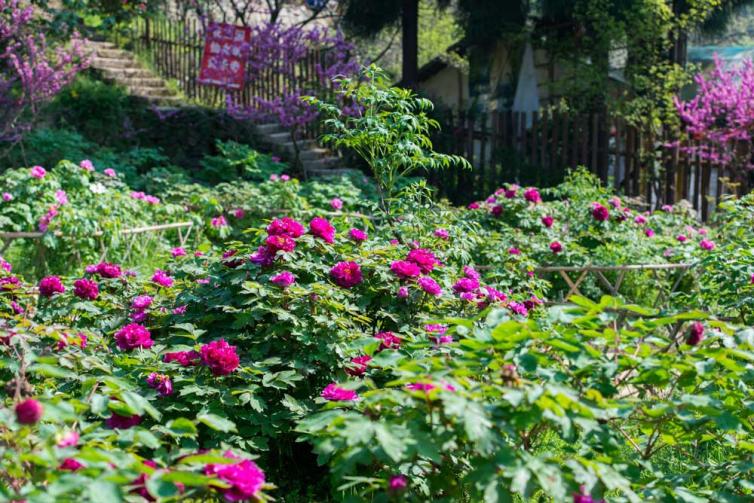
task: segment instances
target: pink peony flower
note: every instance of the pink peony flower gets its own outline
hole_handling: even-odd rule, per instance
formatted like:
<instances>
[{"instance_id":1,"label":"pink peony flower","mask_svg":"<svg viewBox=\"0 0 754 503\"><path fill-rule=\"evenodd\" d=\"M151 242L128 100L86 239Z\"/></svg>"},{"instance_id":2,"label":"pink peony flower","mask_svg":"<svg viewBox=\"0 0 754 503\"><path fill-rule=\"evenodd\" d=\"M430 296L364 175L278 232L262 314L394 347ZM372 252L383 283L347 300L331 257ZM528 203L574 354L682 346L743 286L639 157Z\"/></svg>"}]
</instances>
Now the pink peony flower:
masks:
<instances>
[{"instance_id":1,"label":"pink peony flower","mask_svg":"<svg viewBox=\"0 0 754 503\"><path fill-rule=\"evenodd\" d=\"M116 343L119 349L126 351L138 348L149 348L153 346L154 342L151 338L151 335L147 328L136 323L131 323L121 328L114 336Z\"/></svg>"},{"instance_id":2,"label":"pink peony flower","mask_svg":"<svg viewBox=\"0 0 754 503\"><path fill-rule=\"evenodd\" d=\"M666 204L661 207L662 211L667 212L669 213L673 211L673 206L669 205Z\"/></svg>"},{"instance_id":3,"label":"pink peony flower","mask_svg":"<svg viewBox=\"0 0 754 503\"><path fill-rule=\"evenodd\" d=\"M323 240L328 243L334 243L335 228L325 219L320 217L316 217L311 220L309 226L311 234Z\"/></svg>"},{"instance_id":4,"label":"pink peony flower","mask_svg":"<svg viewBox=\"0 0 754 503\"><path fill-rule=\"evenodd\" d=\"M232 373L239 365L240 361L236 351L236 347L228 344L224 339L220 339L211 342L202 346L200 351L202 363L211 369L213 376L223 376Z\"/></svg>"},{"instance_id":5,"label":"pink peony flower","mask_svg":"<svg viewBox=\"0 0 754 503\"><path fill-rule=\"evenodd\" d=\"M406 489L408 485L406 477L402 475L395 475L391 476L388 482L388 490L393 493L400 492Z\"/></svg>"},{"instance_id":6,"label":"pink peony flower","mask_svg":"<svg viewBox=\"0 0 754 503\"><path fill-rule=\"evenodd\" d=\"M290 180L290 176L285 174L284 174L280 176L280 180L285 182Z\"/></svg>"},{"instance_id":7,"label":"pink peony flower","mask_svg":"<svg viewBox=\"0 0 754 503\"><path fill-rule=\"evenodd\" d=\"M377 339L381 340L379 351L390 349L399 349L401 344L401 339L392 332L388 331L378 333L374 337Z\"/></svg>"},{"instance_id":8,"label":"pink peony flower","mask_svg":"<svg viewBox=\"0 0 754 503\"><path fill-rule=\"evenodd\" d=\"M3 192L5 193L2 193L2 197L3 201L8 202L12 200L13 200L13 195L7 192Z\"/></svg>"},{"instance_id":9,"label":"pink peony flower","mask_svg":"<svg viewBox=\"0 0 754 503\"><path fill-rule=\"evenodd\" d=\"M39 166L35 166L31 168L30 173L32 177L39 179L41 179L45 177L47 172L46 171L43 167Z\"/></svg>"},{"instance_id":10,"label":"pink peony flower","mask_svg":"<svg viewBox=\"0 0 754 503\"><path fill-rule=\"evenodd\" d=\"M234 210L231 213L233 214L234 218L239 219L239 220L244 218L246 213L244 209L239 208Z\"/></svg>"},{"instance_id":11,"label":"pink peony flower","mask_svg":"<svg viewBox=\"0 0 754 503\"><path fill-rule=\"evenodd\" d=\"M412 391L423 391L427 393L432 390L437 388L437 386L431 383L411 383L407 385L406 384L406 388Z\"/></svg>"},{"instance_id":12,"label":"pink peony flower","mask_svg":"<svg viewBox=\"0 0 754 503\"><path fill-rule=\"evenodd\" d=\"M362 376L366 371L369 363L373 357L366 355L351 358L349 365L345 369L346 373L352 376Z\"/></svg>"},{"instance_id":13,"label":"pink peony flower","mask_svg":"<svg viewBox=\"0 0 754 503\"><path fill-rule=\"evenodd\" d=\"M353 401L358 399L358 394L354 391L339 387L336 383L331 383L325 387L325 388L321 393L322 397L329 401Z\"/></svg>"},{"instance_id":14,"label":"pink peony flower","mask_svg":"<svg viewBox=\"0 0 754 503\"><path fill-rule=\"evenodd\" d=\"M599 222L603 222L608 220L610 216L608 208L597 202L593 202L592 205L592 215L595 220Z\"/></svg>"},{"instance_id":15,"label":"pink peony flower","mask_svg":"<svg viewBox=\"0 0 754 503\"><path fill-rule=\"evenodd\" d=\"M715 243L710 240L706 239L702 239L700 243L700 247L705 250L711 251L712 250L716 247Z\"/></svg>"},{"instance_id":16,"label":"pink peony flower","mask_svg":"<svg viewBox=\"0 0 754 503\"><path fill-rule=\"evenodd\" d=\"M681 243L686 242L688 238L685 235L681 234L676 237L676 240Z\"/></svg>"},{"instance_id":17,"label":"pink peony flower","mask_svg":"<svg viewBox=\"0 0 754 503\"><path fill-rule=\"evenodd\" d=\"M212 227L218 228L227 226L227 221L223 214L212 218L210 223Z\"/></svg>"},{"instance_id":18,"label":"pink peony flower","mask_svg":"<svg viewBox=\"0 0 754 503\"><path fill-rule=\"evenodd\" d=\"M620 199L616 196L610 198L608 202L612 207L617 209L621 207L622 203Z\"/></svg>"},{"instance_id":19,"label":"pink peony flower","mask_svg":"<svg viewBox=\"0 0 754 503\"><path fill-rule=\"evenodd\" d=\"M174 308L172 312L175 315L181 315L185 314L187 309L187 305L182 305Z\"/></svg>"},{"instance_id":20,"label":"pink peony flower","mask_svg":"<svg viewBox=\"0 0 754 503\"><path fill-rule=\"evenodd\" d=\"M182 256L186 256L187 254L186 250L182 247L176 247L171 249L171 254L173 258L176 258Z\"/></svg>"},{"instance_id":21,"label":"pink peony flower","mask_svg":"<svg viewBox=\"0 0 754 503\"><path fill-rule=\"evenodd\" d=\"M104 174L109 177L116 177L116 173L114 169L110 168L108 168L104 170Z\"/></svg>"},{"instance_id":22,"label":"pink peony flower","mask_svg":"<svg viewBox=\"0 0 754 503\"><path fill-rule=\"evenodd\" d=\"M295 283L295 277L292 273L287 271L284 271L270 278L270 281L275 284L282 288L286 288Z\"/></svg>"},{"instance_id":23,"label":"pink peony flower","mask_svg":"<svg viewBox=\"0 0 754 503\"><path fill-rule=\"evenodd\" d=\"M555 241L551 243L549 247L551 251L555 254L557 254L561 252L563 248L561 243L557 241Z\"/></svg>"},{"instance_id":24,"label":"pink peony flower","mask_svg":"<svg viewBox=\"0 0 754 503\"><path fill-rule=\"evenodd\" d=\"M87 267L87 272L91 272L96 273L102 277L111 279L120 277L122 274L121 267L115 264L102 262L94 266L93 270L91 271Z\"/></svg>"},{"instance_id":25,"label":"pink peony flower","mask_svg":"<svg viewBox=\"0 0 754 503\"><path fill-rule=\"evenodd\" d=\"M478 202L472 202L466 207L470 210L475 210L480 208L480 203Z\"/></svg>"},{"instance_id":26,"label":"pink peony flower","mask_svg":"<svg viewBox=\"0 0 754 503\"><path fill-rule=\"evenodd\" d=\"M646 217L642 215L638 215L634 218L634 222L637 224L642 225L646 223L647 221Z\"/></svg>"},{"instance_id":27,"label":"pink peony flower","mask_svg":"<svg viewBox=\"0 0 754 503\"><path fill-rule=\"evenodd\" d=\"M433 270L435 266L440 264L440 263L432 252L428 250L419 248L411 250L408 254L406 260L415 264L418 266L423 274L429 274Z\"/></svg>"},{"instance_id":28,"label":"pink peony flower","mask_svg":"<svg viewBox=\"0 0 754 503\"><path fill-rule=\"evenodd\" d=\"M269 267L274 263L275 255L270 249L264 246L260 246L256 252L252 253L249 259L249 261L262 267ZM240 266L240 262L236 261L232 261L225 264L234 268Z\"/></svg>"},{"instance_id":29,"label":"pink peony flower","mask_svg":"<svg viewBox=\"0 0 754 503\"><path fill-rule=\"evenodd\" d=\"M151 279L155 283L163 287L168 288L172 287L174 280L164 271L157 269Z\"/></svg>"},{"instance_id":30,"label":"pink peony flower","mask_svg":"<svg viewBox=\"0 0 754 503\"><path fill-rule=\"evenodd\" d=\"M366 232L356 228L352 228L349 232L349 237L354 241L359 242L363 242L367 240L368 236Z\"/></svg>"},{"instance_id":31,"label":"pink peony flower","mask_svg":"<svg viewBox=\"0 0 754 503\"><path fill-rule=\"evenodd\" d=\"M518 190L521 188L517 185L511 185L511 186L507 188L504 190L504 194L505 198L509 199L513 199L517 196Z\"/></svg>"},{"instance_id":32,"label":"pink peony flower","mask_svg":"<svg viewBox=\"0 0 754 503\"><path fill-rule=\"evenodd\" d=\"M152 205L156 205L160 203L160 199L154 196L150 195L145 195L144 200L144 201Z\"/></svg>"},{"instance_id":33,"label":"pink peony flower","mask_svg":"<svg viewBox=\"0 0 754 503\"><path fill-rule=\"evenodd\" d=\"M418 281L419 286L427 293L433 296L439 296L442 294L442 290L438 283L433 279L428 276L422 276Z\"/></svg>"},{"instance_id":34,"label":"pink peony flower","mask_svg":"<svg viewBox=\"0 0 754 503\"><path fill-rule=\"evenodd\" d=\"M105 423L108 428L113 429L128 429L141 423L142 417L138 415L127 416L123 416L115 413L111 413L113 414L107 419Z\"/></svg>"},{"instance_id":35,"label":"pink peony flower","mask_svg":"<svg viewBox=\"0 0 754 503\"><path fill-rule=\"evenodd\" d=\"M271 222L266 229L269 235L286 235L292 238L297 238L304 234L305 230L302 224L295 220L288 217L285 217L281 219L276 219Z\"/></svg>"},{"instance_id":36,"label":"pink peony flower","mask_svg":"<svg viewBox=\"0 0 754 503\"><path fill-rule=\"evenodd\" d=\"M705 331L702 323L697 321L697 322L692 323L686 342L688 345L695 346L699 344L703 340Z\"/></svg>"},{"instance_id":37,"label":"pink peony flower","mask_svg":"<svg viewBox=\"0 0 754 503\"><path fill-rule=\"evenodd\" d=\"M655 236L655 232L653 229L649 228L648 227L645 231L645 234L646 236L651 238L651 237Z\"/></svg>"},{"instance_id":38,"label":"pink peony flower","mask_svg":"<svg viewBox=\"0 0 754 503\"><path fill-rule=\"evenodd\" d=\"M471 266L468 266L468 265L463 267L463 271L464 277L468 278L479 281L481 277L479 273Z\"/></svg>"},{"instance_id":39,"label":"pink peony flower","mask_svg":"<svg viewBox=\"0 0 754 503\"><path fill-rule=\"evenodd\" d=\"M551 228L554 222L554 218L551 216L547 215L547 216L542 217L541 221L545 227L550 228Z\"/></svg>"},{"instance_id":40,"label":"pink peony flower","mask_svg":"<svg viewBox=\"0 0 754 503\"><path fill-rule=\"evenodd\" d=\"M152 304L153 300L152 296L145 295L141 295L143 296L138 296L134 298L131 305L133 309L138 311L142 311L148 308Z\"/></svg>"},{"instance_id":41,"label":"pink peony flower","mask_svg":"<svg viewBox=\"0 0 754 503\"><path fill-rule=\"evenodd\" d=\"M452 288L455 293L467 293L472 292L478 289L480 285L478 279L469 277L465 277L460 279L454 284Z\"/></svg>"},{"instance_id":42,"label":"pink peony flower","mask_svg":"<svg viewBox=\"0 0 754 503\"><path fill-rule=\"evenodd\" d=\"M330 202L330 207L331 205L332 209L337 211L341 210L343 206L343 202L341 199L337 198L333 198Z\"/></svg>"},{"instance_id":43,"label":"pink peony flower","mask_svg":"<svg viewBox=\"0 0 754 503\"><path fill-rule=\"evenodd\" d=\"M168 363L175 362L184 367L198 365L201 360L201 354L195 351L180 351L178 352L171 352L163 354L163 362Z\"/></svg>"},{"instance_id":44,"label":"pink peony flower","mask_svg":"<svg viewBox=\"0 0 754 503\"><path fill-rule=\"evenodd\" d=\"M30 398L16 404L15 409L16 418L19 423L29 425L36 424L42 417L44 409L40 402L34 399Z\"/></svg>"},{"instance_id":45,"label":"pink peony flower","mask_svg":"<svg viewBox=\"0 0 754 503\"><path fill-rule=\"evenodd\" d=\"M539 203L542 201L541 196L539 192L536 188L531 187L526 189L524 193L524 198L528 201L532 203Z\"/></svg>"},{"instance_id":46,"label":"pink peony flower","mask_svg":"<svg viewBox=\"0 0 754 503\"><path fill-rule=\"evenodd\" d=\"M258 501L258 495L265 484L265 473L252 461L246 459L234 464L211 464L206 466L204 470L205 475L213 475L230 486L226 488L218 489L223 495L224 499L228 502L253 501Z\"/></svg>"},{"instance_id":47,"label":"pink peony flower","mask_svg":"<svg viewBox=\"0 0 754 503\"><path fill-rule=\"evenodd\" d=\"M409 295L409 291L407 287L403 286L401 286L398 290L396 294L397 298L403 299L407 298Z\"/></svg>"},{"instance_id":48,"label":"pink peony flower","mask_svg":"<svg viewBox=\"0 0 754 503\"><path fill-rule=\"evenodd\" d=\"M525 305L514 301L513 301L509 303L507 307L515 314L517 314L521 316L528 316L528 311Z\"/></svg>"},{"instance_id":49,"label":"pink peony flower","mask_svg":"<svg viewBox=\"0 0 754 503\"><path fill-rule=\"evenodd\" d=\"M392 272L401 279L408 279L415 278L421 275L421 268L413 262L405 261L393 261L390 267L391 272Z\"/></svg>"},{"instance_id":50,"label":"pink peony flower","mask_svg":"<svg viewBox=\"0 0 754 503\"><path fill-rule=\"evenodd\" d=\"M439 228L434 231L434 236L441 239L446 240L450 239L449 238L449 233L446 229L442 228Z\"/></svg>"},{"instance_id":51,"label":"pink peony flower","mask_svg":"<svg viewBox=\"0 0 754 503\"><path fill-rule=\"evenodd\" d=\"M512 248L509 248L508 253L511 255L520 255L521 253L521 252L518 248L514 247L510 247Z\"/></svg>"},{"instance_id":52,"label":"pink peony flower","mask_svg":"<svg viewBox=\"0 0 754 503\"><path fill-rule=\"evenodd\" d=\"M143 192L139 191L133 191L132 193L131 191L130 197L133 199L144 200L146 196L147 195Z\"/></svg>"},{"instance_id":53,"label":"pink peony flower","mask_svg":"<svg viewBox=\"0 0 754 503\"><path fill-rule=\"evenodd\" d=\"M98 284L91 280L84 278L74 281L74 295L84 300L95 300L98 298L99 292Z\"/></svg>"},{"instance_id":54,"label":"pink peony flower","mask_svg":"<svg viewBox=\"0 0 754 503\"><path fill-rule=\"evenodd\" d=\"M296 247L296 243L294 239L288 236L283 234L277 235L271 235L266 238L265 243L270 253L274 255L278 251L288 252L292 252Z\"/></svg>"},{"instance_id":55,"label":"pink peony flower","mask_svg":"<svg viewBox=\"0 0 754 503\"><path fill-rule=\"evenodd\" d=\"M90 160L86 159L87 160L82 160L79 165L81 168L87 171L94 171L94 166L93 164Z\"/></svg>"},{"instance_id":56,"label":"pink peony flower","mask_svg":"<svg viewBox=\"0 0 754 503\"><path fill-rule=\"evenodd\" d=\"M61 281L59 277L55 276L48 276L39 281L39 292L41 296L49 298L56 294L65 293L65 288Z\"/></svg>"},{"instance_id":57,"label":"pink peony flower","mask_svg":"<svg viewBox=\"0 0 754 503\"><path fill-rule=\"evenodd\" d=\"M355 262L338 262L330 271L330 276L337 285L346 288L351 288L361 283L363 279L360 266Z\"/></svg>"},{"instance_id":58,"label":"pink peony flower","mask_svg":"<svg viewBox=\"0 0 754 503\"><path fill-rule=\"evenodd\" d=\"M64 471L76 471L84 467L84 465L73 458L65 458L63 462L59 465L58 469Z\"/></svg>"},{"instance_id":59,"label":"pink peony flower","mask_svg":"<svg viewBox=\"0 0 754 503\"><path fill-rule=\"evenodd\" d=\"M59 190L55 192L55 198L56 200L61 206L67 204L69 201L67 195L67 193L63 190Z\"/></svg>"},{"instance_id":60,"label":"pink peony flower","mask_svg":"<svg viewBox=\"0 0 754 503\"><path fill-rule=\"evenodd\" d=\"M164 374L160 374L153 372L149 374L146 380L147 384L152 388L156 390L162 396L170 396L173 392L173 387L172 382L169 376Z\"/></svg>"},{"instance_id":61,"label":"pink peony flower","mask_svg":"<svg viewBox=\"0 0 754 503\"><path fill-rule=\"evenodd\" d=\"M61 448L76 446L79 442L80 436L78 432L74 430L69 430L61 436L59 441L57 442L57 446Z\"/></svg>"}]
</instances>

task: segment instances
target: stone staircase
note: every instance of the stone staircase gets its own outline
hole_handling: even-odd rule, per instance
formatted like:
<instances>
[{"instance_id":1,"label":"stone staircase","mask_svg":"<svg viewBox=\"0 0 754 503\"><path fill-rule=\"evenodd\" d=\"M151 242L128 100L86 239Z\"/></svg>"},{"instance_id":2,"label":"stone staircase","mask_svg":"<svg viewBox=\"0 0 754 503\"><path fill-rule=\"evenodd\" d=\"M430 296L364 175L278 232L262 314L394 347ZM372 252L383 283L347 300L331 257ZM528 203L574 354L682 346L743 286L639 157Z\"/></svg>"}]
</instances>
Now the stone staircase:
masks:
<instances>
[{"instance_id":1,"label":"stone staircase","mask_svg":"<svg viewBox=\"0 0 754 503\"><path fill-rule=\"evenodd\" d=\"M106 79L125 87L131 95L142 98L158 107L165 108L174 108L180 105L182 101L181 97L166 85L165 80L140 63L131 52L123 50L108 42L89 41L88 46L91 51L91 67L100 71ZM306 177L336 176L356 172L356 170L338 168L342 159L332 155L330 151L319 146L312 140L298 140L300 166ZM274 153L291 162L295 159L295 149L289 132L276 123L258 124L255 129L261 141Z\"/></svg>"},{"instance_id":2,"label":"stone staircase","mask_svg":"<svg viewBox=\"0 0 754 503\"><path fill-rule=\"evenodd\" d=\"M113 43L105 42L88 41L88 47L91 51L91 67L102 72L103 76L108 80L125 87L131 95L142 98L155 105L173 105L182 101L175 91L169 88L164 80L138 62L132 53L118 48Z\"/></svg>"}]
</instances>

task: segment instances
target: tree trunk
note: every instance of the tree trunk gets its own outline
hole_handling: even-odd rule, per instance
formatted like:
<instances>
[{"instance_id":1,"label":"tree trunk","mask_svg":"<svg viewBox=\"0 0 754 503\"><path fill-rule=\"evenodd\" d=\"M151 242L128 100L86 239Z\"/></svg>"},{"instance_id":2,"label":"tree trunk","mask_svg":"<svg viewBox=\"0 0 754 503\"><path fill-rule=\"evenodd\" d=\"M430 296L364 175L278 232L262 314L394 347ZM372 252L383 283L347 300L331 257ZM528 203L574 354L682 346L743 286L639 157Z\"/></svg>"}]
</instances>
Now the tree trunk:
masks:
<instances>
[{"instance_id":1,"label":"tree trunk","mask_svg":"<svg viewBox=\"0 0 754 503\"><path fill-rule=\"evenodd\" d=\"M403 0L402 17L403 49L402 60L402 85L412 88L416 85L418 78L418 14L419 0Z\"/></svg>"}]
</instances>

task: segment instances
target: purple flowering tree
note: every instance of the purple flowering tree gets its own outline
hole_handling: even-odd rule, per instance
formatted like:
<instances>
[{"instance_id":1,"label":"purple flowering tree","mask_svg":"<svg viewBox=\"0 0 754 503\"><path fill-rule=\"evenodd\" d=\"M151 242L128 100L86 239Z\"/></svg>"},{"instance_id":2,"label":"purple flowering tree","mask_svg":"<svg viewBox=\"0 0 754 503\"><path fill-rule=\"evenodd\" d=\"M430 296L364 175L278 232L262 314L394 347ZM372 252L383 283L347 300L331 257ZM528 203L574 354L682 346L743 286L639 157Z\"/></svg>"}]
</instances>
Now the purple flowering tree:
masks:
<instances>
[{"instance_id":1,"label":"purple flowering tree","mask_svg":"<svg viewBox=\"0 0 754 503\"><path fill-rule=\"evenodd\" d=\"M685 102L676 97L675 104L689 140L680 145L681 150L722 167L731 168L739 177L753 168L751 146L754 133L754 64L750 60L738 66L727 68L716 56L714 69L708 77L700 73L694 78L699 90L694 98Z\"/></svg>"},{"instance_id":2,"label":"purple flowering tree","mask_svg":"<svg viewBox=\"0 0 754 503\"><path fill-rule=\"evenodd\" d=\"M16 142L31 125L41 105L49 101L85 67L87 63L81 39L76 34L67 46L51 46L35 24L33 7L18 0L0 0L0 142Z\"/></svg>"}]
</instances>

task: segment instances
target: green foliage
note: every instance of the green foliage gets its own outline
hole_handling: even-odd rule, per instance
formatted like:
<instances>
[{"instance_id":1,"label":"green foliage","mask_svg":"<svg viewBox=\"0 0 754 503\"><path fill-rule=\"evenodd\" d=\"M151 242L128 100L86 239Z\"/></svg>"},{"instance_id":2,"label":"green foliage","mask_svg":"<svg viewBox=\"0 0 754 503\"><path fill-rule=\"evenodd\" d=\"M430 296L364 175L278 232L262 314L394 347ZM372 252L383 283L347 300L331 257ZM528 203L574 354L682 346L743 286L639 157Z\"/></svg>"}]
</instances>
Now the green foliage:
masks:
<instances>
[{"instance_id":1,"label":"green foliage","mask_svg":"<svg viewBox=\"0 0 754 503\"><path fill-rule=\"evenodd\" d=\"M212 184L237 180L246 180L260 182L267 180L273 174L277 175L281 173L285 166L277 160L273 160L271 156L259 153L250 147L233 141L225 142L218 140L216 144L218 155L206 156L200 163L202 168L197 174L198 180Z\"/></svg>"},{"instance_id":2,"label":"green foliage","mask_svg":"<svg viewBox=\"0 0 754 503\"><path fill-rule=\"evenodd\" d=\"M411 91L390 86L387 76L376 66L363 69L358 79L338 78L338 94L346 101L359 109L355 114L349 115L336 105L323 102L313 97L308 98L307 102L317 107L326 118L324 125L327 131L321 140L326 144L355 151L369 165L381 192L383 210L389 210L385 198L393 197L397 181L417 170L447 169L455 164L465 168L471 167L466 160L458 156L439 154L433 151L429 136L432 130L439 128L439 124L427 115L434 105L428 100L416 97Z\"/></svg>"}]
</instances>

